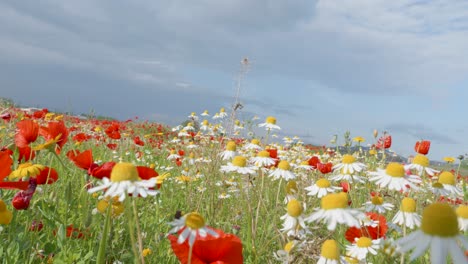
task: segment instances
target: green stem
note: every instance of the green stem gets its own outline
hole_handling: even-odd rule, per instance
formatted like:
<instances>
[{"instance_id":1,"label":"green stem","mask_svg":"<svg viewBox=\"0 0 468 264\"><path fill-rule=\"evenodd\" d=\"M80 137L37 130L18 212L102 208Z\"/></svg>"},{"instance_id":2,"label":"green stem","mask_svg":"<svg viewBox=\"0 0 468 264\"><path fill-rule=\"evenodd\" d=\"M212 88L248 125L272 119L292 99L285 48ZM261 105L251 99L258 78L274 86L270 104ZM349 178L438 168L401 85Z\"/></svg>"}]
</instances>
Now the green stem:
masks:
<instances>
[{"instance_id":1,"label":"green stem","mask_svg":"<svg viewBox=\"0 0 468 264\"><path fill-rule=\"evenodd\" d=\"M137 232L138 241L139 249L139 253L141 261L142 264L144 264L145 263L144 258L142 253L143 251L143 246L141 234L138 217L136 204L134 198L132 198L133 212L136 226Z\"/></svg>"},{"instance_id":2,"label":"green stem","mask_svg":"<svg viewBox=\"0 0 468 264\"><path fill-rule=\"evenodd\" d=\"M130 205L128 201L129 198L127 198L126 204L125 206L126 216L128 220L128 225L130 236L131 241L131 245L134 255L134 263L140 263L140 260L137 247L136 248L136 243L134 229L132 215L131 217L132 211L129 209Z\"/></svg>"},{"instance_id":3,"label":"green stem","mask_svg":"<svg viewBox=\"0 0 468 264\"><path fill-rule=\"evenodd\" d=\"M107 209L105 221L104 228L101 240L99 244L99 246L96 263L99 264L104 264L105 262L105 256L107 239L109 232L110 223L111 217L111 212L112 208L111 201L109 201L108 207Z\"/></svg>"}]
</instances>

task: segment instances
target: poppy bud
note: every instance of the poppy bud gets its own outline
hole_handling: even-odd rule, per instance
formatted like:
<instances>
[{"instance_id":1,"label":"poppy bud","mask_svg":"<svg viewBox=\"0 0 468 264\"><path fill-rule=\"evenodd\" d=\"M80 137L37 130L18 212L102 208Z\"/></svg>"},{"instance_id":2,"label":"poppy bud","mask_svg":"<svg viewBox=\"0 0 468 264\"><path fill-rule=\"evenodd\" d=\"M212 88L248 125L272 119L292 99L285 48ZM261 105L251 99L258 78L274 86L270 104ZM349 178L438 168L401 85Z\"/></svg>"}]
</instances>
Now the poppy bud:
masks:
<instances>
[{"instance_id":1,"label":"poppy bud","mask_svg":"<svg viewBox=\"0 0 468 264\"><path fill-rule=\"evenodd\" d=\"M428 154L430 147L430 141L424 140L420 141L417 141L414 148L417 153L424 155Z\"/></svg>"}]
</instances>

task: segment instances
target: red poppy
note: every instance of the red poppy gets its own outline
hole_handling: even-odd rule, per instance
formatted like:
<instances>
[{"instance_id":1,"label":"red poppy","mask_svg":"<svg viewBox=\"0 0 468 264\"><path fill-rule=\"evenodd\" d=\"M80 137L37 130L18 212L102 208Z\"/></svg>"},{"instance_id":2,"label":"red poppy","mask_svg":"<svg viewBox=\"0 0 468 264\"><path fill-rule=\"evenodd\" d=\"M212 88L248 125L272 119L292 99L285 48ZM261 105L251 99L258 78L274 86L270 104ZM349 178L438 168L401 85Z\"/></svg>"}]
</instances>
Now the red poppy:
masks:
<instances>
[{"instance_id":1,"label":"red poppy","mask_svg":"<svg viewBox=\"0 0 468 264\"><path fill-rule=\"evenodd\" d=\"M49 122L47 127L41 127L39 131L39 134L44 137L47 141L52 140L56 140L58 137L58 140L56 144L56 152L59 153L64 144L68 141L68 135L69 133L63 121L55 122L57 121L51 121L53 122Z\"/></svg>"},{"instance_id":2,"label":"red poppy","mask_svg":"<svg viewBox=\"0 0 468 264\"><path fill-rule=\"evenodd\" d=\"M184 156L185 155L185 151L183 150L178 150L178 155L180 156Z\"/></svg>"},{"instance_id":3,"label":"red poppy","mask_svg":"<svg viewBox=\"0 0 468 264\"><path fill-rule=\"evenodd\" d=\"M319 162L317 164L317 168L321 173L326 174L331 172L332 170L333 164L330 162L326 163L326 164Z\"/></svg>"},{"instance_id":4,"label":"red poppy","mask_svg":"<svg viewBox=\"0 0 468 264\"><path fill-rule=\"evenodd\" d=\"M278 154L277 149L273 148L267 148L269 149L265 149L270 153L270 157L274 159L277 159L278 158Z\"/></svg>"},{"instance_id":5,"label":"red poppy","mask_svg":"<svg viewBox=\"0 0 468 264\"><path fill-rule=\"evenodd\" d=\"M392 143L392 139L391 135L384 134L383 136L378 139L376 146L377 149L382 149L382 148L386 149L390 148Z\"/></svg>"},{"instance_id":6,"label":"red poppy","mask_svg":"<svg viewBox=\"0 0 468 264\"><path fill-rule=\"evenodd\" d=\"M10 151L4 150L5 151L0 151L0 182L11 173L11 167L13 163L13 161L11 157Z\"/></svg>"},{"instance_id":7,"label":"red poppy","mask_svg":"<svg viewBox=\"0 0 468 264\"><path fill-rule=\"evenodd\" d=\"M354 227L350 227L345 233L345 237L350 243L354 243L356 237L359 238L364 236L373 239L373 240L385 237L388 228L385 216L375 213L369 212L365 214L373 221L378 221L378 225L374 227L370 226L365 226L361 228Z\"/></svg>"},{"instance_id":8,"label":"red poppy","mask_svg":"<svg viewBox=\"0 0 468 264\"><path fill-rule=\"evenodd\" d=\"M91 136L84 133L79 133L74 136L73 137L72 139L77 142L83 142L87 141L92 138Z\"/></svg>"},{"instance_id":9,"label":"red poppy","mask_svg":"<svg viewBox=\"0 0 468 264\"><path fill-rule=\"evenodd\" d=\"M242 242L238 237L232 234L225 234L222 230L214 229L213 230L220 235L216 238L212 236L201 237L197 235L193 248L191 263L194 264L243 264L242 247ZM188 264L189 247L188 240L181 244L177 244L177 237L173 235L169 235L168 237L170 241L172 249L179 260L182 264Z\"/></svg>"},{"instance_id":10,"label":"red poppy","mask_svg":"<svg viewBox=\"0 0 468 264\"><path fill-rule=\"evenodd\" d=\"M33 117L37 119L41 119L45 117L48 112L49 112L48 109L44 108L44 109L36 111L33 113Z\"/></svg>"},{"instance_id":11,"label":"red poppy","mask_svg":"<svg viewBox=\"0 0 468 264\"><path fill-rule=\"evenodd\" d=\"M23 121L19 121L16 125L17 129L15 136L15 142L16 146L21 147L25 147L36 140L38 136L39 132L39 126L35 121L31 120L21 120Z\"/></svg>"},{"instance_id":12,"label":"red poppy","mask_svg":"<svg viewBox=\"0 0 468 264\"><path fill-rule=\"evenodd\" d=\"M113 168L116 163L117 162L106 162L101 165L94 164L88 170L88 174L96 178L101 179L104 177L110 178L110 175Z\"/></svg>"},{"instance_id":13,"label":"red poppy","mask_svg":"<svg viewBox=\"0 0 468 264\"><path fill-rule=\"evenodd\" d=\"M28 146L22 147L18 147L19 156L18 157L18 161L21 162L23 161L26 162L30 160L34 159L36 154L35 151L31 149L31 147L27 145Z\"/></svg>"},{"instance_id":14,"label":"red poppy","mask_svg":"<svg viewBox=\"0 0 468 264\"><path fill-rule=\"evenodd\" d=\"M121 135L119 131L120 129L120 124L113 122L105 131L106 135L110 138L115 139L120 139L121 137Z\"/></svg>"},{"instance_id":15,"label":"red poppy","mask_svg":"<svg viewBox=\"0 0 468 264\"><path fill-rule=\"evenodd\" d=\"M315 169L317 168L317 164L321 161L320 160L317 156L313 156L308 160L308 164L314 168Z\"/></svg>"},{"instance_id":16,"label":"red poppy","mask_svg":"<svg viewBox=\"0 0 468 264\"><path fill-rule=\"evenodd\" d=\"M51 184L57 181L58 179L58 175L57 171L53 168L46 167L42 170L41 170L40 174L36 176L37 184L40 185L47 184Z\"/></svg>"},{"instance_id":17,"label":"red poppy","mask_svg":"<svg viewBox=\"0 0 468 264\"><path fill-rule=\"evenodd\" d=\"M422 141L417 141L414 148L416 152L423 155L427 155L429 151L431 142L426 140L420 140Z\"/></svg>"},{"instance_id":18,"label":"red poppy","mask_svg":"<svg viewBox=\"0 0 468 264\"><path fill-rule=\"evenodd\" d=\"M139 136L138 136L134 138L134 142L136 145L143 146L146 144L141 140Z\"/></svg>"},{"instance_id":19,"label":"red poppy","mask_svg":"<svg viewBox=\"0 0 468 264\"><path fill-rule=\"evenodd\" d=\"M109 149L113 150L117 149L117 146L119 145L112 143L110 143L106 145Z\"/></svg>"},{"instance_id":20,"label":"red poppy","mask_svg":"<svg viewBox=\"0 0 468 264\"><path fill-rule=\"evenodd\" d=\"M148 180L159 175L155 170L148 167L142 166L137 166L137 170L140 178L144 180Z\"/></svg>"},{"instance_id":21,"label":"red poppy","mask_svg":"<svg viewBox=\"0 0 468 264\"><path fill-rule=\"evenodd\" d=\"M80 151L78 150L71 150L67 152L66 156L78 167L82 169L88 170L92 165L94 163L93 158L92 151L93 150L89 149L80 153Z\"/></svg>"}]
</instances>

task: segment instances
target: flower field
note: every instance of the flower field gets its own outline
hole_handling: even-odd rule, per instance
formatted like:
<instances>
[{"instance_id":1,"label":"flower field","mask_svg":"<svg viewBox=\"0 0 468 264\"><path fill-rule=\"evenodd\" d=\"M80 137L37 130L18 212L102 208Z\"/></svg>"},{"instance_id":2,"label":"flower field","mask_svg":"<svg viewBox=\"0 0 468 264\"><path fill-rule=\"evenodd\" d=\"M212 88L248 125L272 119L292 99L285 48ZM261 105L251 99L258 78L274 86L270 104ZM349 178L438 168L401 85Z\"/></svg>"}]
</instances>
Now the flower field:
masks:
<instances>
[{"instance_id":1,"label":"flower field","mask_svg":"<svg viewBox=\"0 0 468 264\"><path fill-rule=\"evenodd\" d=\"M392 136L386 132L374 131L374 138L351 137L346 133L344 146L318 147L305 144L297 137L278 138L276 134L281 128L281 121L271 116L265 119L237 120L223 108L213 115L208 111L188 115L186 122L176 127L134 119L123 121L52 113L45 109L23 109L8 105L0 105L0 261L8 263L244 263L468 263L468 203L467 178L453 165L455 158L447 157L445 167L433 167L427 155L430 150L430 141L415 141L413 159L407 163L397 162L388 150L392 144Z\"/></svg>"}]
</instances>

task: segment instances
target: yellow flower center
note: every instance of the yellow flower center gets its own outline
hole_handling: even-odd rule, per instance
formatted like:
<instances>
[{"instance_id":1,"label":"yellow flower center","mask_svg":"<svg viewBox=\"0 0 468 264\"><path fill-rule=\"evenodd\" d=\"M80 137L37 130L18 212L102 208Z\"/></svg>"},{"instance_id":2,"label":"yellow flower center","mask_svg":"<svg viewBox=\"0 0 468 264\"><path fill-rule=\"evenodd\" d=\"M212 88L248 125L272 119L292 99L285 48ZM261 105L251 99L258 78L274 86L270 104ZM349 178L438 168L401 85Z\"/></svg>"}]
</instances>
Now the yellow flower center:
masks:
<instances>
[{"instance_id":1,"label":"yellow flower center","mask_svg":"<svg viewBox=\"0 0 468 264\"><path fill-rule=\"evenodd\" d=\"M289 180L286 186L286 190L287 194L293 194L297 192L298 190L297 184L296 181L292 180L290 182Z\"/></svg>"},{"instance_id":2,"label":"yellow flower center","mask_svg":"<svg viewBox=\"0 0 468 264\"><path fill-rule=\"evenodd\" d=\"M416 164L420 165L424 167L428 167L429 165L429 160L425 155L421 155L420 154L416 155L413 159L412 163L415 164Z\"/></svg>"},{"instance_id":3,"label":"yellow flower center","mask_svg":"<svg viewBox=\"0 0 468 264\"><path fill-rule=\"evenodd\" d=\"M284 251L286 251L288 253L291 251L294 246L294 241L291 241L287 243L284 247Z\"/></svg>"},{"instance_id":4,"label":"yellow flower center","mask_svg":"<svg viewBox=\"0 0 468 264\"><path fill-rule=\"evenodd\" d=\"M455 212L448 204L438 203L434 203L425 208L423 212L422 217L421 230L425 233L429 235L443 237L454 237L459 233L457 216Z\"/></svg>"},{"instance_id":5,"label":"yellow flower center","mask_svg":"<svg viewBox=\"0 0 468 264\"><path fill-rule=\"evenodd\" d=\"M305 165L309 166L309 165L308 161L303 161L299 164L301 165Z\"/></svg>"},{"instance_id":6,"label":"yellow flower center","mask_svg":"<svg viewBox=\"0 0 468 264\"><path fill-rule=\"evenodd\" d=\"M233 158L232 163L234 166L241 167L245 167L247 163L247 161L245 157L241 156L237 156Z\"/></svg>"},{"instance_id":7,"label":"yellow flower center","mask_svg":"<svg viewBox=\"0 0 468 264\"><path fill-rule=\"evenodd\" d=\"M252 139L251 142L251 144L259 145L260 143L261 142L257 139Z\"/></svg>"},{"instance_id":8,"label":"yellow flower center","mask_svg":"<svg viewBox=\"0 0 468 264\"><path fill-rule=\"evenodd\" d=\"M185 223L186 226L192 229L199 229L205 226L205 220L199 213L193 212L191 213L190 213L186 216Z\"/></svg>"},{"instance_id":9,"label":"yellow flower center","mask_svg":"<svg viewBox=\"0 0 468 264\"><path fill-rule=\"evenodd\" d=\"M457 216L464 219L468 219L468 205L460 205L456 210L456 212Z\"/></svg>"},{"instance_id":10,"label":"yellow flower center","mask_svg":"<svg viewBox=\"0 0 468 264\"><path fill-rule=\"evenodd\" d=\"M233 141L229 141L226 145L226 150L231 151L236 151L236 143Z\"/></svg>"},{"instance_id":11,"label":"yellow flower center","mask_svg":"<svg viewBox=\"0 0 468 264\"><path fill-rule=\"evenodd\" d=\"M342 159L342 163L345 164L351 164L355 162L356 160L354 156L347 154L343 156Z\"/></svg>"},{"instance_id":12,"label":"yellow flower center","mask_svg":"<svg viewBox=\"0 0 468 264\"><path fill-rule=\"evenodd\" d=\"M292 199L292 200L288 202L287 207L287 212L290 216L295 217L297 217L301 215L303 211L303 208L300 202L295 199Z\"/></svg>"},{"instance_id":13,"label":"yellow flower center","mask_svg":"<svg viewBox=\"0 0 468 264\"><path fill-rule=\"evenodd\" d=\"M6 205L4 201L2 200L0 200L0 212L6 211Z\"/></svg>"},{"instance_id":14,"label":"yellow flower center","mask_svg":"<svg viewBox=\"0 0 468 264\"><path fill-rule=\"evenodd\" d=\"M283 160L279 162L278 167L279 169L284 170L290 170L290 165L288 161L284 160Z\"/></svg>"},{"instance_id":15,"label":"yellow flower center","mask_svg":"<svg viewBox=\"0 0 468 264\"><path fill-rule=\"evenodd\" d=\"M321 178L323 179L319 179L315 184L320 188L328 188L332 185L331 184L327 179Z\"/></svg>"},{"instance_id":16,"label":"yellow flower center","mask_svg":"<svg viewBox=\"0 0 468 264\"><path fill-rule=\"evenodd\" d=\"M325 210L344 208L348 207L348 198L346 193L342 192L341 193L337 193L329 194L321 198L321 208Z\"/></svg>"},{"instance_id":17,"label":"yellow flower center","mask_svg":"<svg viewBox=\"0 0 468 264\"><path fill-rule=\"evenodd\" d=\"M271 116L270 116L266 118L266 123L270 124L274 124L272 125L276 124L276 118Z\"/></svg>"},{"instance_id":18,"label":"yellow flower center","mask_svg":"<svg viewBox=\"0 0 468 264\"><path fill-rule=\"evenodd\" d=\"M340 253L340 249L338 243L334 240L326 240L323 244L321 250L321 256L322 256L327 259L334 260L339 260Z\"/></svg>"},{"instance_id":19,"label":"yellow flower center","mask_svg":"<svg viewBox=\"0 0 468 264\"><path fill-rule=\"evenodd\" d=\"M136 181L140 180L137 169L134 165L130 163L123 162L121 163L117 163L113 168L111 172L110 179L112 182L129 181Z\"/></svg>"},{"instance_id":20,"label":"yellow flower center","mask_svg":"<svg viewBox=\"0 0 468 264\"><path fill-rule=\"evenodd\" d=\"M406 197L401 201L401 205L400 210L403 212L412 213L416 212L416 202L414 199L407 197Z\"/></svg>"},{"instance_id":21,"label":"yellow flower center","mask_svg":"<svg viewBox=\"0 0 468 264\"><path fill-rule=\"evenodd\" d=\"M442 172L439 176L438 182L442 184L456 185L455 184L455 177L451 172L445 171L446 172Z\"/></svg>"},{"instance_id":22,"label":"yellow flower center","mask_svg":"<svg viewBox=\"0 0 468 264\"><path fill-rule=\"evenodd\" d=\"M208 120L203 120L202 123L202 125L207 126L208 126L209 122Z\"/></svg>"},{"instance_id":23,"label":"yellow flower center","mask_svg":"<svg viewBox=\"0 0 468 264\"><path fill-rule=\"evenodd\" d=\"M224 107L220 109L220 113L224 113L225 112L225 108Z\"/></svg>"},{"instance_id":24,"label":"yellow flower center","mask_svg":"<svg viewBox=\"0 0 468 264\"><path fill-rule=\"evenodd\" d=\"M403 165L399 163L392 162L388 164L386 168L386 174L393 177L403 177L405 174L405 170Z\"/></svg>"},{"instance_id":25,"label":"yellow flower center","mask_svg":"<svg viewBox=\"0 0 468 264\"><path fill-rule=\"evenodd\" d=\"M366 237L360 237L357 241L356 243L358 247L362 248L366 248L371 246L372 244L372 240L370 238Z\"/></svg>"},{"instance_id":26,"label":"yellow flower center","mask_svg":"<svg viewBox=\"0 0 468 264\"><path fill-rule=\"evenodd\" d=\"M262 150L264 151L260 151L257 155L257 157L260 157L265 158L270 157L270 155L268 151Z\"/></svg>"},{"instance_id":27,"label":"yellow flower center","mask_svg":"<svg viewBox=\"0 0 468 264\"><path fill-rule=\"evenodd\" d=\"M378 196L373 196L371 200L372 204L377 205L382 205L384 200L382 197Z\"/></svg>"}]
</instances>

